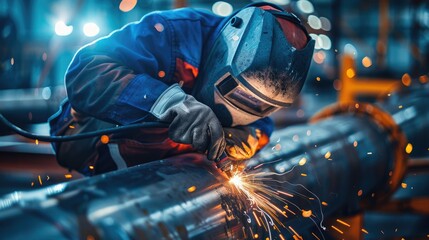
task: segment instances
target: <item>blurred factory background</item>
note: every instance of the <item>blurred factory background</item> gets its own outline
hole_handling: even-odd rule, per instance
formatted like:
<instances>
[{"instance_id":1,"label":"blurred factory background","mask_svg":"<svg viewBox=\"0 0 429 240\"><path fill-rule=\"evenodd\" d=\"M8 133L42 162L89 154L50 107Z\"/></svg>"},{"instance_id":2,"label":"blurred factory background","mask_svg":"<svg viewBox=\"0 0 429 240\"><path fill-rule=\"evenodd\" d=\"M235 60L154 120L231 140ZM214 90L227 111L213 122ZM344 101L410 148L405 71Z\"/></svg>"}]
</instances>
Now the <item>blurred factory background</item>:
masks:
<instances>
[{"instance_id":1,"label":"blurred factory background","mask_svg":"<svg viewBox=\"0 0 429 240\"><path fill-rule=\"evenodd\" d=\"M316 42L312 65L300 99L292 108L276 113L273 117L278 129L306 122L318 111L335 102L373 102L390 97L394 91L425 85L428 81L429 67L429 2L422 0L346 0L268 0L294 13L301 19ZM145 14L152 11L186 7L204 8L219 15L225 16L253 1L247 0L221 1L197 0L121 0L107 1L85 0L0 0L0 112L12 122L25 129L40 134L48 134L47 120L58 108L59 103L65 96L63 81L64 73L76 50L85 44L105 35L129 22L138 20ZM357 221L361 227L354 236L361 235L367 239L416 239L416 235L429 238L429 132L426 139L421 139L419 150L406 149L411 157L408 173L395 196L400 198L401 202L386 209L383 214L373 210L352 216L348 221ZM78 173L59 167L56 162L49 144L26 139L15 134L0 124L0 195L18 190L30 190L82 178ZM381 234L379 230L376 238L368 238L364 236L375 226L383 226L386 231ZM416 197L420 198L417 203L411 200ZM337 239L344 238L342 231Z\"/></svg>"}]
</instances>

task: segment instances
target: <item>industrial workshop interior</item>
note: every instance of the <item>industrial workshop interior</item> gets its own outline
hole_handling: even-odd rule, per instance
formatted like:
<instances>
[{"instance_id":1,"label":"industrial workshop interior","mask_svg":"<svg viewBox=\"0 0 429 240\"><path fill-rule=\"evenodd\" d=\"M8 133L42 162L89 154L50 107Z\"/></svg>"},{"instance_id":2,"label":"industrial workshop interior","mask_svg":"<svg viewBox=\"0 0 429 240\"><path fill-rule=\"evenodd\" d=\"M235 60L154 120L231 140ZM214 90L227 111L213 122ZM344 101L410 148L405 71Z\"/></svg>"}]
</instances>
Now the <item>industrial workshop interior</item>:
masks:
<instances>
[{"instance_id":1,"label":"industrial workshop interior","mask_svg":"<svg viewBox=\"0 0 429 240\"><path fill-rule=\"evenodd\" d=\"M429 239L429 2L421 0L282 0L259 1L245 0L223 1L193 0L56 0L0 0L0 239L13 239L296 239ZM121 62L107 63L100 70L107 74L112 64L137 67L155 73L147 79L176 87L189 101L189 79L205 83L202 94L216 102L220 95L225 112L242 119L230 110L263 103L270 115L259 115L254 120L271 119L272 133L266 135L251 123L220 125L221 140L227 142L222 158L209 159L211 149L180 152L164 156L168 149L143 148L144 155L135 154L131 165L122 158L115 136L135 135L151 128L172 131L174 123L157 125L154 107L123 110L121 118L138 109L148 116L139 121L109 122L109 127L78 131L73 124L64 126L69 135L60 135L50 122L58 117L60 109L74 118L80 102L91 104L106 80L101 80L95 85L97 73L76 73L79 64L87 61L89 71L98 67L91 64L111 58L98 51L94 60L86 60L91 52L74 57L77 52L126 31L128 26L142 24L148 18L143 32L121 35L122 46L107 43L107 51L116 52L127 48L130 58L124 57ZM292 68L292 81L303 71L302 88L287 106L270 105L271 98L259 95L267 86L255 87L241 68L250 60L269 69L276 63ZM265 143L246 158L234 160L229 150L227 129L237 129L255 129L258 142L265 136ZM277 38L289 42L282 20L307 35L307 47L302 50L294 45L274 44ZM94 148L88 141L93 138L98 149L108 149L115 167L105 167L101 153L96 152L98 161L79 155L81 147ZM114 86L131 84L140 100L161 95L159 88L138 94L138 83L150 90L152 84L136 78L125 82L110 80ZM106 88L100 105L86 112L93 119L116 102L119 93ZM197 91L194 101L212 114L208 121L223 121L223 117L199 100ZM211 42L201 34L212 34L212 49L224 47L223 54L209 54L202 48ZM211 82L205 79L220 77L213 73L215 68L229 69L229 77ZM160 69L163 63L144 66L145 61L168 61L173 60L172 68ZM212 146L214 135L210 124L200 137L209 136L205 146ZM153 54L149 60L135 60L137 48ZM70 141L75 142L69 153L57 154ZM168 41L183 48L156 47ZM249 95L246 91L254 91L248 103L238 102ZM143 141L159 141L141 133ZM82 86L73 87L78 77L83 78ZM179 50L200 59L185 58ZM185 122L195 121L191 115L184 115ZM65 99L69 99L72 108L66 111ZM149 37L154 37L152 45L144 46ZM250 55L239 64L233 61ZM250 54L256 47L262 54ZM260 110L254 108L245 112L251 114ZM184 102L179 102L166 110L171 110ZM261 65L268 55L268 66ZM250 151L243 142L241 150ZM198 14L182 8L196 9ZM124 69L143 75L148 73ZM284 81L275 77L268 81ZM119 70L111 76L124 74ZM128 98L121 98L125 106ZM158 97L153 106L161 101ZM85 168L76 165L85 163Z\"/></svg>"}]
</instances>

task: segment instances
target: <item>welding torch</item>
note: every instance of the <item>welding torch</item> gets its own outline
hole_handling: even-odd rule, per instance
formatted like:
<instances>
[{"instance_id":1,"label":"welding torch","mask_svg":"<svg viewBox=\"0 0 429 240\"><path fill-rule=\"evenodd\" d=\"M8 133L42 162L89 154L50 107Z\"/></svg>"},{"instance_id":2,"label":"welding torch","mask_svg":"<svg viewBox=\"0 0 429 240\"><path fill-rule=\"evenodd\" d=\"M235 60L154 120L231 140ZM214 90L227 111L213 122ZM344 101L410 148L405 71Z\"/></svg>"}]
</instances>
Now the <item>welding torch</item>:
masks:
<instances>
[{"instance_id":1,"label":"welding torch","mask_svg":"<svg viewBox=\"0 0 429 240\"><path fill-rule=\"evenodd\" d=\"M217 168L227 175L229 179L230 178L232 177L232 162L231 160L226 153L227 152L223 152L220 157L214 160Z\"/></svg>"}]
</instances>

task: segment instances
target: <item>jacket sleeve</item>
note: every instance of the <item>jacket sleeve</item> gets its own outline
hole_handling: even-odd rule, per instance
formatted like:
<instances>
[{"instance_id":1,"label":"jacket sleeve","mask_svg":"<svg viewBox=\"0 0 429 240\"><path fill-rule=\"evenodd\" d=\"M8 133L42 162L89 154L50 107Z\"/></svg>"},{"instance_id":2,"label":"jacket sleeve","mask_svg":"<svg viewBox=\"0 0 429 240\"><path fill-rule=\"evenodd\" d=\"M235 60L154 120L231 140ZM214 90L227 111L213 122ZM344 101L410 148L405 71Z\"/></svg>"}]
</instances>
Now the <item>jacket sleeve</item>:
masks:
<instances>
[{"instance_id":1,"label":"jacket sleeve","mask_svg":"<svg viewBox=\"0 0 429 240\"><path fill-rule=\"evenodd\" d=\"M82 113L107 121L119 124L128 124L141 121L148 116L151 107L162 92L167 89L169 85L173 84L172 80L174 62L172 46L172 33L166 21L159 14L154 13L144 16L139 22L129 24L119 30L115 31L108 36L100 39L80 49L74 57L66 73L65 80L69 101L74 109Z\"/></svg>"}]
</instances>

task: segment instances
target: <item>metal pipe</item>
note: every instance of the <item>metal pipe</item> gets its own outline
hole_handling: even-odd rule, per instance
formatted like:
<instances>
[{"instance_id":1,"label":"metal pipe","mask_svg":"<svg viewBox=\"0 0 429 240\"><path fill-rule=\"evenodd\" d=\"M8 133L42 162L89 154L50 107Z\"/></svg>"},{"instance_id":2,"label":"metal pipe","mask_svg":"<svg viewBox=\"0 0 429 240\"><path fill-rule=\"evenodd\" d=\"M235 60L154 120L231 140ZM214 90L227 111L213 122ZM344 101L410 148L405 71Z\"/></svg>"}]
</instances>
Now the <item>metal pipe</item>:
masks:
<instances>
[{"instance_id":1,"label":"metal pipe","mask_svg":"<svg viewBox=\"0 0 429 240\"><path fill-rule=\"evenodd\" d=\"M189 154L173 159L160 161L76 181L52 186L44 189L26 192L15 192L3 198L0 203L0 235L14 239L23 239L30 234L45 239L161 239L198 238L202 235L212 232L211 236L223 235L226 231L221 226L225 225L226 212L221 207L221 195L226 189L220 184L224 181L216 168L203 160L203 156L198 154Z\"/></svg>"},{"instance_id":2,"label":"metal pipe","mask_svg":"<svg viewBox=\"0 0 429 240\"><path fill-rule=\"evenodd\" d=\"M237 195L235 189L212 164L199 154L188 154L93 177L56 185L34 191L12 193L0 199L0 236L10 239L19 239L31 236L44 239L212 239L266 237L291 236L302 237L321 234L308 229L319 225L323 214L328 216L334 213L352 213L364 207L379 203L393 192L403 177L407 155L405 151L408 142L405 138L404 131L409 139L419 139L427 132L429 108L419 107L429 99L428 89L417 89L406 95L393 98L377 107L369 104L361 104L329 107L316 117L313 123L294 126L276 132L271 139L271 143L247 163L246 174L271 173L270 179L261 180L276 192L287 192L282 199L270 198L272 202L287 213L287 217L281 215L277 217L284 226L276 223L277 229L270 228L270 221L244 198ZM393 118L384 110L400 104L404 107L393 108ZM414 109L416 113L409 117L408 109ZM312 210L310 218L304 216L307 210ZM407 126L414 126L419 129L413 130Z\"/></svg>"},{"instance_id":3,"label":"metal pipe","mask_svg":"<svg viewBox=\"0 0 429 240\"><path fill-rule=\"evenodd\" d=\"M9 119L15 123L23 124L36 123L44 123L49 117L51 115L57 111L58 107L62 100L66 95L65 91L63 87L47 87L43 88L23 89L16 89L0 90L0 112ZM3 128L1 125L0 130Z\"/></svg>"}]
</instances>

